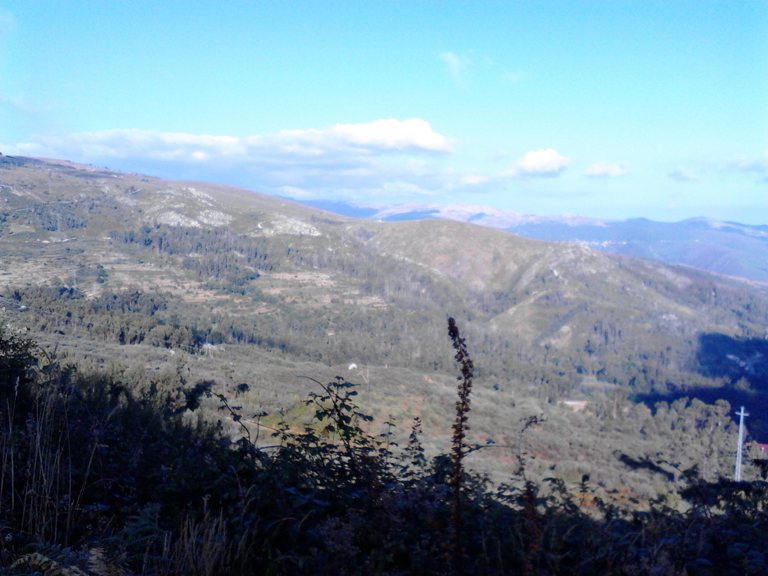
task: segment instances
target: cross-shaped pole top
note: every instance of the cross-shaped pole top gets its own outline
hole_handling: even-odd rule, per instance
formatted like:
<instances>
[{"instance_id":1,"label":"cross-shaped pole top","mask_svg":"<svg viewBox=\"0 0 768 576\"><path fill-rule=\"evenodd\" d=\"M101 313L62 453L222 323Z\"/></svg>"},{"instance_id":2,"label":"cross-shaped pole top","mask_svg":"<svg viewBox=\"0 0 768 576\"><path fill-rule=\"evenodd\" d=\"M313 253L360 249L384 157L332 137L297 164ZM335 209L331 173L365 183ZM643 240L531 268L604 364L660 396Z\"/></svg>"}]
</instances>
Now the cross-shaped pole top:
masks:
<instances>
[{"instance_id":1,"label":"cross-shaped pole top","mask_svg":"<svg viewBox=\"0 0 768 576\"><path fill-rule=\"evenodd\" d=\"M743 418L744 417L749 416L749 414L744 412L744 406L742 406L741 405L739 413L738 411L737 414L738 415Z\"/></svg>"}]
</instances>

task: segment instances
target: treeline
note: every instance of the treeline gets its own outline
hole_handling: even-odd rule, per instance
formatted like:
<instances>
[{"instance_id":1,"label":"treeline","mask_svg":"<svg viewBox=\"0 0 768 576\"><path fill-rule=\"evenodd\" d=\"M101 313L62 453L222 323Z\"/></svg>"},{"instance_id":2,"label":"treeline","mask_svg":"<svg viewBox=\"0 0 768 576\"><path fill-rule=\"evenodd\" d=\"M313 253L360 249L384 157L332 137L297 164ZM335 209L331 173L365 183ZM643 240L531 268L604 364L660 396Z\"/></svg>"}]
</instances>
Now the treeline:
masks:
<instances>
[{"instance_id":1,"label":"treeline","mask_svg":"<svg viewBox=\"0 0 768 576\"><path fill-rule=\"evenodd\" d=\"M134 290L116 292L106 291L93 298L87 298L83 292L77 288L61 286L38 286L6 290L5 297L18 313L23 315L25 325L34 331L64 335L85 334L96 340L115 342L121 344L146 344L159 347L184 349L193 352L205 342L205 335L196 333L175 315L169 312L169 296L159 293L150 293Z\"/></svg>"},{"instance_id":2,"label":"treeline","mask_svg":"<svg viewBox=\"0 0 768 576\"><path fill-rule=\"evenodd\" d=\"M126 244L133 244L145 247L159 254L179 256L182 267L195 273L200 279L217 281L234 288L239 288L258 278L260 271L271 271L273 267L264 242L236 234L224 227L208 228L200 228L162 225L159 224L121 232L112 232L111 237Z\"/></svg>"},{"instance_id":3,"label":"treeline","mask_svg":"<svg viewBox=\"0 0 768 576\"><path fill-rule=\"evenodd\" d=\"M0 232L2 232L2 224L6 222L13 222L32 227L37 230L48 232L60 232L83 229L87 227L91 218L100 208L99 203L93 200L58 201L44 202L29 205L12 205L9 211L0 212Z\"/></svg>"},{"instance_id":4,"label":"treeline","mask_svg":"<svg viewBox=\"0 0 768 576\"><path fill-rule=\"evenodd\" d=\"M440 354L442 337L437 327L445 318L434 299L412 299L409 288L391 293L387 304L380 307L332 302L326 305L303 305L300 288L297 292L298 302L289 305L250 287L241 306L264 312L239 314L190 305L166 293L134 289L112 290L104 288L98 296L88 297L81 289L59 285L7 289L4 294L24 325L37 332L86 337L128 345L142 344L197 353L206 344L233 344L253 345L283 353L295 359L335 364L357 363L406 366L443 371L449 367ZM605 345L601 334L612 324L610 319L596 323L592 331L575 336L576 345L566 351L536 345L505 335L483 333L483 316L469 314L467 335L477 342L477 356L483 360L481 373L507 381L517 381L536 386L538 397L551 401L584 391L580 382L589 377L639 392L665 392L713 384L713 379L697 374L679 360L683 350L694 356L694 343L683 340L658 349L661 342L638 342L630 353ZM588 346L578 347L578 339L584 339ZM408 284L408 276L401 276L399 282Z\"/></svg>"},{"instance_id":5,"label":"treeline","mask_svg":"<svg viewBox=\"0 0 768 576\"><path fill-rule=\"evenodd\" d=\"M80 289L54 285L8 289L4 293L9 308L31 331L69 336L81 335L100 341L108 341L126 345L142 344L197 353L206 344L215 345L229 343L252 345L282 352L300 360L322 361L330 364L350 361L410 365L426 363L432 368L446 368L427 359L434 350L423 339L423 332L403 325L403 316L393 310L367 309L353 306L331 317L325 309L308 310L300 306L284 308L280 313L266 313L260 316L242 315L202 310L185 304L166 293L141 291L136 289L117 291L105 290L91 299ZM275 304L268 298L253 298L253 306ZM419 323L436 320L426 314L407 321ZM438 335L435 331L429 339L437 344Z\"/></svg>"}]
</instances>

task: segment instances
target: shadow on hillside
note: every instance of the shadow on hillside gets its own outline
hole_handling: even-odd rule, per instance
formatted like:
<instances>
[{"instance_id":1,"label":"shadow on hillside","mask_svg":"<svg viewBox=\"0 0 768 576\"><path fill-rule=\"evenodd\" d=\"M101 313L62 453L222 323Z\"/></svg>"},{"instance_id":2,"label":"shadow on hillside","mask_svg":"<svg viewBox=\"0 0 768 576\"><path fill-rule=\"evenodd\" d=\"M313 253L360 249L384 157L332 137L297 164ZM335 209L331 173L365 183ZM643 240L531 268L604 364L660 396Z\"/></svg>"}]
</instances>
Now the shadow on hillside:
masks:
<instances>
[{"instance_id":1,"label":"shadow on hillside","mask_svg":"<svg viewBox=\"0 0 768 576\"><path fill-rule=\"evenodd\" d=\"M737 389L729 385L719 387L695 387L667 393L654 393L638 394L632 397L633 401L644 404L653 409L659 402L672 403L682 399L697 399L707 404L713 404L719 400L725 400L730 404L734 421L738 420L735 415L739 407L743 405L750 416L746 421L749 438L764 443L768 441L768 394Z\"/></svg>"},{"instance_id":2,"label":"shadow on hillside","mask_svg":"<svg viewBox=\"0 0 768 576\"><path fill-rule=\"evenodd\" d=\"M713 404L719 400L726 400L733 409L733 416L739 406L744 406L751 415L747 422L749 434L752 438L762 442L768 442L768 340L756 338L748 339L739 339L717 333L701 333L698 339L698 346L695 358L697 372L704 376L725 381L725 385L691 387L662 393L658 392L638 394L633 397L634 401L645 404L651 408L659 402L672 403L681 399L697 399L708 404Z\"/></svg>"},{"instance_id":3,"label":"shadow on hillside","mask_svg":"<svg viewBox=\"0 0 768 576\"><path fill-rule=\"evenodd\" d=\"M697 371L704 376L716 378L727 378L732 384L742 379L749 383L750 388L757 391L768 392L768 339L759 338L739 339L719 333L700 333L696 357Z\"/></svg>"}]
</instances>

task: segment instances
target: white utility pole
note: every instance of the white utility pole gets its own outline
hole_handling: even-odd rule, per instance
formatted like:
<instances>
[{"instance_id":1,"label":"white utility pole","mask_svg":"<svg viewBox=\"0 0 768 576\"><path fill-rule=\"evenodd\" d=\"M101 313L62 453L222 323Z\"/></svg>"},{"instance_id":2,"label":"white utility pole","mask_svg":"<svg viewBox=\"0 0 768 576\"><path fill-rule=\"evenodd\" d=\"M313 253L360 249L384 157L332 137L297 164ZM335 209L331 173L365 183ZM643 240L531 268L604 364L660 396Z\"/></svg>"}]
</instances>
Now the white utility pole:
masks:
<instances>
[{"instance_id":1,"label":"white utility pole","mask_svg":"<svg viewBox=\"0 0 768 576\"><path fill-rule=\"evenodd\" d=\"M741 481L743 444L744 436L744 418L750 414L744 412L744 407L741 405L740 411L736 414L740 416L737 454L734 478L736 482Z\"/></svg>"}]
</instances>

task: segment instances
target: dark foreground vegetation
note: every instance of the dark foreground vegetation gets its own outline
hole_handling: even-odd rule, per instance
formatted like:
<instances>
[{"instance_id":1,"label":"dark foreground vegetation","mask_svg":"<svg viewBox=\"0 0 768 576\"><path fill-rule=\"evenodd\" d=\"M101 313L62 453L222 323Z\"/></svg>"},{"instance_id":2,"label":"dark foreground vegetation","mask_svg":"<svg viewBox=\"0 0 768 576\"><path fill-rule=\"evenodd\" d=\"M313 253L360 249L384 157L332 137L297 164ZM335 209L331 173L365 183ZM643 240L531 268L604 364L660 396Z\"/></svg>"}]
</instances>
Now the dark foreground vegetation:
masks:
<instances>
[{"instance_id":1,"label":"dark foreground vegetation","mask_svg":"<svg viewBox=\"0 0 768 576\"><path fill-rule=\"evenodd\" d=\"M155 574L159 575L250 574L625 574L768 574L764 537L768 528L768 485L764 482L702 482L692 469L680 497L688 504L682 509L657 500L644 510L622 510L595 497L586 474L579 486L567 486L559 479L528 479L522 455L518 473L506 485L494 486L465 468L465 456L481 447L468 445L465 434L470 418L473 365L456 325L449 325L460 373L451 453L428 459L420 445L420 422L414 421L408 443L397 447L389 434L376 436L366 432L367 415L355 403L355 387L341 379L321 385L306 400L315 412L314 424L299 431L284 424L253 438L233 400L216 396L212 381L168 389L159 384L137 390L108 376L81 373L60 363L21 336L0 328L0 572L10 574ZM242 425L242 437L233 441L221 425L206 421L195 412L207 398L220 401L223 417Z\"/></svg>"}]
</instances>

